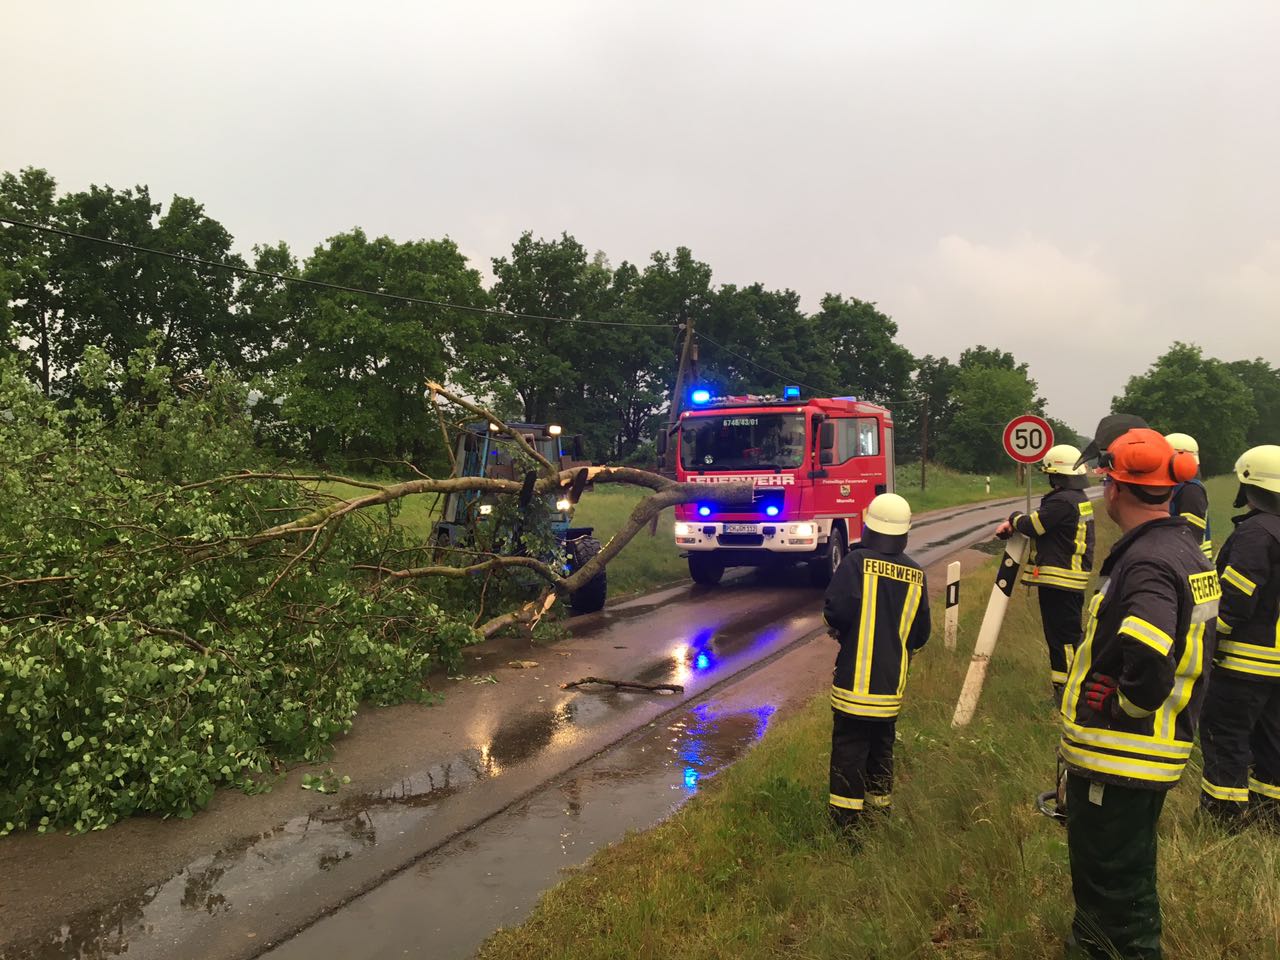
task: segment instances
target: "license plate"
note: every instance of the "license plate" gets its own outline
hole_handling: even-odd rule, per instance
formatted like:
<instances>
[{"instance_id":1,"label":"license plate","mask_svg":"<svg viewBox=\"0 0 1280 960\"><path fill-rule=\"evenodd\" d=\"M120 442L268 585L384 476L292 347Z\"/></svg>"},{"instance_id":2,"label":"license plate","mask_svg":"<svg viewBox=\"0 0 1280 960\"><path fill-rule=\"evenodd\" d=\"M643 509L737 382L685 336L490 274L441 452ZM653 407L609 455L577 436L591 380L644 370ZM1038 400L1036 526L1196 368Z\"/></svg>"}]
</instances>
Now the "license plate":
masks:
<instances>
[{"instance_id":1,"label":"license plate","mask_svg":"<svg viewBox=\"0 0 1280 960\"><path fill-rule=\"evenodd\" d=\"M757 525L748 523L726 523L723 531L727 534L753 534L757 533Z\"/></svg>"}]
</instances>

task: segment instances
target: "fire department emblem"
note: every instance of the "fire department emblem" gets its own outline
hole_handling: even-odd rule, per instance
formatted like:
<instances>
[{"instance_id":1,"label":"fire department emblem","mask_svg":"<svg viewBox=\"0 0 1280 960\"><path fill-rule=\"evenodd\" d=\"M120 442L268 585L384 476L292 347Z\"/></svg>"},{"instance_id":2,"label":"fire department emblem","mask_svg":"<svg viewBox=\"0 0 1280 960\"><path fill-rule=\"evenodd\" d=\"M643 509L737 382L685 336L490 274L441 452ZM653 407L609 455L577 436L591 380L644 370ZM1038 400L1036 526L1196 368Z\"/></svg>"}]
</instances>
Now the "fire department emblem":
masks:
<instances>
[{"instance_id":1,"label":"fire department emblem","mask_svg":"<svg viewBox=\"0 0 1280 960\"><path fill-rule=\"evenodd\" d=\"M840 494L842 497L846 497L850 496L851 492L851 486L847 484L840 485Z\"/></svg>"}]
</instances>

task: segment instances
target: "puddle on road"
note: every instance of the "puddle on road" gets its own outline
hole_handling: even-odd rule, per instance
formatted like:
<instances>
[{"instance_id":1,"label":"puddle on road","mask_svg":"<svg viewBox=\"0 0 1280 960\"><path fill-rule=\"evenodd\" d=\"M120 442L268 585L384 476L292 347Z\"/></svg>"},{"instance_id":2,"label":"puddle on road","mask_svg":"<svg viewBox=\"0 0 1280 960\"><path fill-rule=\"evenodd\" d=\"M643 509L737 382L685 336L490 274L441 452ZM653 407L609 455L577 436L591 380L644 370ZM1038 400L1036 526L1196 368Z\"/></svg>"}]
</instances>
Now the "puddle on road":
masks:
<instances>
[{"instance_id":1,"label":"puddle on road","mask_svg":"<svg viewBox=\"0 0 1280 960\"><path fill-rule=\"evenodd\" d=\"M645 694L606 692L566 696L557 704L501 724L488 741L374 793L338 795L331 804L234 843L193 862L167 880L121 898L108 907L72 914L55 930L37 940L0 949L5 960L180 955L188 925L222 915L230 923L237 908L268 900L315 871L334 871L369 847L389 842L429 820L440 801L581 734L581 730L627 708ZM700 780L737 756L746 744L762 735L773 707L720 717L704 705L687 712L664 729L667 742L616 751L551 791L562 798L554 808L572 821L601 790L617 794L606 804L612 812L598 825L645 826L661 818L677 800L695 790ZM706 643L685 644L686 653L658 662L662 672L709 669L718 661L708 632ZM553 833L563 855L578 846L589 852L597 842L557 828ZM530 823L544 824L562 817L533 801L521 807ZM455 858L467 846L454 841L445 856Z\"/></svg>"},{"instance_id":2,"label":"puddle on road","mask_svg":"<svg viewBox=\"0 0 1280 960\"><path fill-rule=\"evenodd\" d=\"M269 960L324 960L337 957L379 960L419 955L428 942L433 960L469 957L494 929L523 921L542 892L559 880L563 870L585 862L594 852L632 830L647 828L662 820L697 791L703 781L734 760L763 735L776 709L772 704L724 710L711 701L656 725L562 778L473 831L269 952Z\"/></svg>"}]
</instances>

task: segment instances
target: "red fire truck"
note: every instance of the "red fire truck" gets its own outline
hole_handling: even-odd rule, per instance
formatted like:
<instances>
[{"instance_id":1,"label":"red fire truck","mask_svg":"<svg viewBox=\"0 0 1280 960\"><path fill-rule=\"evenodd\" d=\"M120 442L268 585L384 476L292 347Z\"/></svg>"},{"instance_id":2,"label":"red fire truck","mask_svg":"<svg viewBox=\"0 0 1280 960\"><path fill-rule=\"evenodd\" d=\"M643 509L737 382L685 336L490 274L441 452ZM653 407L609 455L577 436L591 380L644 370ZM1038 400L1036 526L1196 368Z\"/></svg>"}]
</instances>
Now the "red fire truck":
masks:
<instances>
[{"instance_id":1,"label":"red fire truck","mask_svg":"<svg viewBox=\"0 0 1280 960\"><path fill-rule=\"evenodd\" d=\"M686 553L691 577L699 584L717 584L727 567L806 562L814 585L826 586L849 545L860 540L862 512L874 496L894 489L893 420L889 409L851 397L800 400L798 388L787 387L782 398L754 396L711 397L705 389L692 392L693 407L679 417L674 460L679 481L708 484L754 480L755 494L751 507L724 508L712 503L683 504L676 508L675 543Z\"/></svg>"}]
</instances>

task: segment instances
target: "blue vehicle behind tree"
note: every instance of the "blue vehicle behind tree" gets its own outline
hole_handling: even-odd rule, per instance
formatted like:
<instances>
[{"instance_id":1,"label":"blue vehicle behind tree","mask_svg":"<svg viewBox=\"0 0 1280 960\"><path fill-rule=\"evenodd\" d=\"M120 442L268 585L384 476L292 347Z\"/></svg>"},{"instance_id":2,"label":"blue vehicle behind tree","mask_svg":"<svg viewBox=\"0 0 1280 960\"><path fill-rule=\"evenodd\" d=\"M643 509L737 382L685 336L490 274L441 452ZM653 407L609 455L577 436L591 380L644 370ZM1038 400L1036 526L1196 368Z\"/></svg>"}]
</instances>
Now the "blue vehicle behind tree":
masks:
<instances>
[{"instance_id":1,"label":"blue vehicle behind tree","mask_svg":"<svg viewBox=\"0 0 1280 960\"><path fill-rule=\"evenodd\" d=\"M583 454L582 435L564 435L559 424L506 423L555 467L580 471L571 487L542 497L533 495L537 472L520 449L490 423L478 421L462 425L455 450L455 476L513 480L524 479L524 489L515 504L479 490L450 493L445 500L441 518L434 527L434 544L443 551L475 549L513 555L527 554L548 562L555 555L563 555L563 571L566 576L579 569L600 551L601 545L592 528L571 526L573 510L584 486L590 461ZM576 614L602 610L607 596L607 573L603 570L569 597L569 605Z\"/></svg>"}]
</instances>

